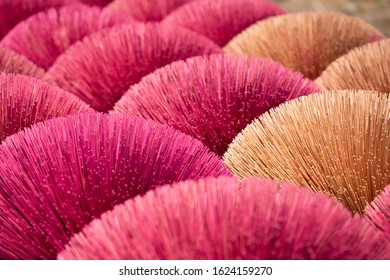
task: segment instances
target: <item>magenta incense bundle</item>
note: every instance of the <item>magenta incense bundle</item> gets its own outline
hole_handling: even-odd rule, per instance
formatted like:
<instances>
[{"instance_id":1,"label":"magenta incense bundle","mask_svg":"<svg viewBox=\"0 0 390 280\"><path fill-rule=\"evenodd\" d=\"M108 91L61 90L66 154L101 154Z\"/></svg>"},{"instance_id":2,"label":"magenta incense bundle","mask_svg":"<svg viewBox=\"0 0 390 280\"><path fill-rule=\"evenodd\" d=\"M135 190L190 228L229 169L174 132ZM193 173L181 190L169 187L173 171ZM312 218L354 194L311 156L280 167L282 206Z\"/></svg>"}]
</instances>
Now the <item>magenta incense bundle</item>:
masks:
<instances>
[{"instance_id":1,"label":"magenta incense bundle","mask_svg":"<svg viewBox=\"0 0 390 280\"><path fill-rule=\"evenodd\" d=\"M4 48L0 47L0 71L4 72L9 73L21 74L36 77L41 77L45 74L44 70L39 67L25 57L11 50Z\"/></svg>"},{"instance_id":2,"label":"magenta incense bundle","mask_svg":"<svg viewBox=\"0 0 390 280\"><path fill-rule=\"evenodd\" d=\"M113 111L131 115L136 115L155 120L167 124L199 139L219 155L223 154L236 135L255 118L272 108L286 101L319 91L318 87L310 80L304 78L301 74L288 69L277 63L243 56L227 55L213 55L208 57L198 57L176 62L156 71L143 79L139 84L133 86L115 106Z\"/></svg>"},{"instance_id":3,"label":"magenta incense bundle","mask_svg":"<svg viewBox=\"0 0 390 280\"><path fill-rule=\"evenodd\" d=\"M17 24L22 21L26 19L30 16L34 14L52 7L60 7L64 5L69 4L77 3L79 0L0 0L0 39Z\"/></svg>"},{"instance_id":4,"label":"magenta incense bundle","mask_svg":"<svg viewBox=\"0 0 390 280\"><path fill-rule=\"evenodd\" d=\"M20 75L0 73L0 142L9 136L21 130L39 122L58 117L70 115L85 112L93 111L90 107L78 98L71 94L55 86L46 83L35 78Z\"/></svg>"},{"instance_id":5,"label":"magenta incense bundle","mask_svg":"<svg viewBox=\"0 0 390 280\"><path fill-rule=\"evenodd\" d=\"M280 184L274 181L249 179L239 183L235 178L217 178L197 181L187 181L148 192L145 196L126 201L90 224L80 234L76 235L58 256L59 259L151 259L155 260L176 259L298 259L385 259L390 257L390 245L384 235L359 216L352 217L351 213L322 194L314 194L307 190L288 184Z\"/></svg>"},{"instance_id":6,"label":"magenta incense bundle","mask_svg":"<svg viewBox=\"0 0 390 280\"><path fill-rule=\"evenodd\" d=\"M116 27L93 34L82 41L73 45L62 55L58 59L48 71L46 79L73 93L92 106L94 109L105 112L109 111L128 89L132 85L140 81L142 77L165 65L177 60L204 54L221 53L221 49L211 41L192 32L177 28L155 24L135 24Z\"/></svg>"},{"instance_id":7,"label":"magenta incense bundle","mask_svg":"<svg viewBox=\"0 0 390 280\"><path fill-rule=\"evenodd\" d=\"M365 209L365 213L368 218L373 224L387 235L390 240L390 186L388 186L370 203Z\"/></svg>"},{"instance_id":8,"label":"magenta incense bundle","mask_svg":"<svg viewBox=\"0 0 390 280\"><path fill-rule=\"evenodd\" d=\"M47 69L52 65L57 58L73 44L86 36L99 30L123 23L128 22L132 22L132 20L125 16L107 11L102 11L98 8L79 5L69 6L59 9L51 9L47 11L39 13L20 23L6 35L0 43L0 46L11 49L20 54L26 57L42 68Z\"/></svg>"},{"instance_id":9,"label":"magenta incense bundle","mask_svg":"<svg viewBox=\"0 0 390 280\"><path fill-rule=\"evenodd\" d=\"M270 1L264 0L199 0L192 1L187 4L182 6L174 11L165 18L163 22L175 26L180 26L196 32L212 40L218 45L223 46L227 44L232 38L251 25L262 19L287 13L283 9Z\"/></svg>"},{"instance_id":10,"label":"magenta incense bundle","mask_svg":"<svg viewBox=\"0 0 390 280\"><path fill-rule=\"evenodd\" d=\"M215 277L260 276L253 271L261 266L276 279L381 279L390 273L390 266L379 262L310 263L248 262L244 260L390 260L390 40L385 18L390 8L384 1L252 0L0 0L0 260L170 260L183 276ZM147 268L142 262L126 261L117 268L108 262L94 266L91 262L32 262L26 265L10 261L0 265L0 279L82 279L113 279L134 273L121 273L128 267ZM149 271L169 271L170 262L159 263ZM166 273L137 275L160 279ZM308 11L297 11L298 4L307 7ZM195 263L190 260L208 260Z\"/></svg>"},{"instance_id":11,"label":"magenta incense bundle","mask_svg":"<svg viewBox=\"0 0 390 280\"><path fill-rule=\"evenodd\" d=\"M93 6L101 6L103 7L107 5L113 1L114 0L77 0L80 1L82 3Z\"/></svg>"},{"instance_id":12,"label":"magenta incense bundle","mask_svg":"<svg viewBox=\"0 0 390 280\"><path fill-rule=\"evenodd\" d=\"M52 259L62 249L72 235L80 231L86 224L106 211L111 210L113 206L137 195L143 194L158 186L188 179L194 179L211 176L229 175L221 160L195 139L166 126L137 118L117 115L105 115L98 113L88 113L50 120L7 138L0 147L0 223L1 227L0 250L0 259Z\"/></svg>"},{"instance_id":13,"label":"magenta incense bundle","mask_svg":"<svg viewBox=\"0 0 390 280\"><path fill-rule=\"evenodd\" d=\"M107 9L125 14L132 17L138 21L145 22L150 22L148 21L156 22L160 21L166 16L177 8L184 4L196 0L115 0L107 6Z\"/></svg>"}]
</instances>

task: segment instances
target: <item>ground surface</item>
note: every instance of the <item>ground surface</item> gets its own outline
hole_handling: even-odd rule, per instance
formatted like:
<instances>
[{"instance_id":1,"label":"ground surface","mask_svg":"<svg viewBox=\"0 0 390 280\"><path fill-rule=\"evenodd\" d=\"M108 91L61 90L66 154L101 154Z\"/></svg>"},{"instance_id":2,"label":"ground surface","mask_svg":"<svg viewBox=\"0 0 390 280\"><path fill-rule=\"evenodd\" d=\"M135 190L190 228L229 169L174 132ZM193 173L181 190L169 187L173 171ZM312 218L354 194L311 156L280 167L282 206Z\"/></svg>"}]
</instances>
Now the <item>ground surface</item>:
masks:
<instances>
[{"instance_id":1,"label":"ground surface","mask_svg":"<svg viewBox=\"0 0 390 280\"><path fill-rule=\"evenodd\" d=\"M319 11L337 11L349 14L355 16L357 16L377 27L382 33L388 37L390 37L390 0L272 0L291 12L304 11L304 10Z\"/></svg>"}]
</instances>

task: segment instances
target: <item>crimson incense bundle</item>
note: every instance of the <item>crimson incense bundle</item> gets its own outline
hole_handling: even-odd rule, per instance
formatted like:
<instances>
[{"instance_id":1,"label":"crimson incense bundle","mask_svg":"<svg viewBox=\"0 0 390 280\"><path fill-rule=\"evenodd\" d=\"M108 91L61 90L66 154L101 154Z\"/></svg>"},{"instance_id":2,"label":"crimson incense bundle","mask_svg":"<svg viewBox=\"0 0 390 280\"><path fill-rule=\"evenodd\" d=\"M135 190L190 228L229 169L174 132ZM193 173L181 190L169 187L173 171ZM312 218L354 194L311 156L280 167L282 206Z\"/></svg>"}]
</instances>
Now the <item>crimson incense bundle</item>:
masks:
<instances>
[{"instance_id":1,"label":"crimson incense bundle","mask_svg":"<svg viewBox=\"0 0 390 280\"><path fill-rule=\"evenodd\" d=\"M83 114L50 120L36 125L31 128L7 138L0 147L0 223L1 227L0 250L0 259L53 259L73 235L78 232L93 219L128 199L145 193L149 190L162 185L188 179L196 179L210 176L229 175L222 161L197 140L166 126L142 119L117 115L105 115L98 113Z\"/></svg>"},{"instance_id":2,"label":"crimson incense bundle","mask_svg":"<svg viewBox=\"0 0 390 280\"><path fill-rule=\"evenodd\" d=\"M99 30L121 24L126 22L130 23L132 20L123 15L114 13L94 7L78 5L74 6L69 6L59 9L52 9L34 15L19 24L2 39L0 46L10 49L26 57L42 68L47 69L53 64L55 60L73 44L86 36Z\"/></svg>"},{"instance_id":3,"label":"crimson incense bundle","mask_svg":"<svg viewBox=\"0 0 390 280\"><path fill-rule=\"evenodd\" d=\"M136 115L155 120L167 124L199 139L219 155L223 154L236 135L255 118L272 108L286 101L319 91L318 87L310 80L306 79L299 73L294 72L277 63L242 56L228 55L213 55L208 57L198 57L176 62L158 70L146 77L138 84L133 86L115 106L114 111L131 115Z\"/></svg>"},{"instance_id":4,"label":"crimson incense bundle","mask_svg":"<svg viewBox=\"0 0 390 280\"><path fill-rule=\"evenodd\" d=\"M128 89L132 85L140 81L142 77L174 61L204 54L221 53L221 49L211 41L195 33L183 29L155 24L133 24L116 27L93 34L69 48L64 54L60 56L54 64L48 71L46 78L50 81L71 92L89 104L95 109L104 112L109 111Z\"/></svg>"},{"instance_id":5,"label":"crimson incense bundle","mask_svg":"<svg viewBox=\"0 0 390 280\"><path fill-rule=\"evenodd\" d=\"M288 184L281 184L268 180L246 180L239 182L235 179L222 177L217 179L213 178L196 182L188 181L165 187L149 192L145 196L129 200L106 213L86 227L70 241L65 250L58 255L58 259L150 259L154 260L179 259L314 259L386 259L390 257L390 244L384 235L359 216L354 217L341 205L335 203L322 194L314 194L307 190Z\"/></svg>"}]
</instances>

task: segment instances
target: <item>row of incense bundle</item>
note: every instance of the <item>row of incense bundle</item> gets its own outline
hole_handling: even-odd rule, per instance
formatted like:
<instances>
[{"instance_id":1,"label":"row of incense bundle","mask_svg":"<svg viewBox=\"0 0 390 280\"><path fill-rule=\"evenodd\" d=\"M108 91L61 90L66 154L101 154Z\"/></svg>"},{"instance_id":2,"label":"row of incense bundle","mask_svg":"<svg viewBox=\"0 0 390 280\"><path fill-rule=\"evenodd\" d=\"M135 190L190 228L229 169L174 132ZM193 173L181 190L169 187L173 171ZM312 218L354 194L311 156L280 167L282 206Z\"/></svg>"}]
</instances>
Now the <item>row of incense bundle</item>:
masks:
<instances>
[{"instance_id":1,"label":"row of incense bundle","mask_svg":"<svg viewBox=\"0 0 390 280\"><path fill-rule=\"evenodd\" d=\"M370 259L390 259L390 40L374 27L360 19L334 12L310 12L290 13L268 0L0 0L0 259Z\"/></svg>"}]
</instances>

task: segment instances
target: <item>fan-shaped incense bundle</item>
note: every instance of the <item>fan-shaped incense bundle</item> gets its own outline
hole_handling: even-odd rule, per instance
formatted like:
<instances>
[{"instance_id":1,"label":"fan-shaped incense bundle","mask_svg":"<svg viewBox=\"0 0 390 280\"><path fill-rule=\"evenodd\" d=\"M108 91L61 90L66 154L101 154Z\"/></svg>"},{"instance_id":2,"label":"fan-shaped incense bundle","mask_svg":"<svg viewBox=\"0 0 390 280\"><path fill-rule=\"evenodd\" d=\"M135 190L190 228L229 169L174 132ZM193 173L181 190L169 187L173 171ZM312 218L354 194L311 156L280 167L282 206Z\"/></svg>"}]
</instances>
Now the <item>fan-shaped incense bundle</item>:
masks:
<instances>
[{"instance_id":1,"label":"fan-shaped incense bundle","mask_svg":"<svg viewBox=\"0 0 390 280\"><path fill-rule=\"evenodd\" d=\"M313 79L319 76L332 61L345 54L352 49L367 43L383 39L384 37L381 33L372 26L357 18L341 14L328 12L324 13L306 12L283 15L262 21L251 26L230 41L225 48L226 51L235 53L246 54L274 60L303 73L305 76Z\"/></svg>"},{"instance_id":2,"label":"fan-shaped incense bundle","mask_svg":"<svg viewBox=\"0 0 390 280\"><path fill-rule=\"evenodd\" d=\"M353 211L363 213L365 207L390 181L390 117L390 103L389 94L380 94L375 92L361 91L334 91L302 97L281 105L268 113L264 114L245 129L233 142L224 156L224 161L234 174L241 178L252 175L292 182L299 185L308 187L315 191L320 191L337 198L347 207Z\"/></svg>"},{"instance_id":3,"label":"fan-shaped incense bundle","mask_svg":"<svg viewBox=\"0 0 390 280\"><path fill-rule=\"evenodd\" d=\"M352 218L350 213L339 204L334 203L322 194L313 194L307 190L284 184L280 186L275 181L259 180L247 180L241 183L231 178L213 178L196 182L188 181L147 193L144 197L126 201L90 224L80 234L76 235L59 255L58 259L381 259L390 257L390 244L383 235L362 218L358 216Z\"/></svg>"},{"instance_id":4,"label":"fan-shaped incense bundle","mask_svg":"<svg viewBox=\"0 0 390 280\"><path fill-rule=\"evenodd\" d=\"M354 49L344 56L341 57L329 65L328 67L316 81L322 88L331 90L332 89L360 89L373 90L386 93L390 92L390 39L380 41L368 44L358 48Z\"/></svg>"},{"instance_id":5,"label":"fan-shaped incense bundle","mask_svg":"<svg viewBox=\"0 0 390 280\"><path fill-rule=\"evenodd\" d=\"M59 9L51 9L47 11L39 13L18 24L14 29L7 34L1 42L0 46L8 48L23 55L42 68L48 69L61 54L73 44L86 36L99 30L105 28L131 21L125 16L120 15L107 11L102 11L96 7L91 7L78 5L76 6L70 6Z\"/></svg>"},{"instance_id":6,"label":"fan-shaped incense bundle","mask_svg":"<svg viewBox=\"0 0 390 280\"><path fill-rule=\"evenodd\" d=\"M288 100L315 92L320 90L312 81L303 78L300 73L296 73L274 62L233 55L213 55L209 57L197 57L173 63L143 78L139 84L133 86L115 106L113 111L127 114L136 115L155 120L167 124L199 139L216 153L222 155L236 135L255 118L270 109Z\"/></svg>"},{"instance_id":7,"label":"fan-shaped incense bundle","mask_svg":"<svg viewBox=\"0 0 390 280\"><path fill-rule=\"evenodd\" d=\"M0 224L2 228L0 242L0 259L39 259L54 258L67 242L72 235L80 231L82 227L115 205L158 186L188 179L229 174L220 159L198 141L171 128L153 122L131 117L91 113L50 120L7 138L0 147Z\"/></svg>"},{"instance_id":8,"label":"fan-shaped incense bundle","mask_svg":"<svg viewBox=\"0 0 390 280\"><path fill-rule=\"evenodd\" d=\"M84 112L93 111L90 107L79 99L71 94L55 86L46 83L34 78L20 75L0 73L0 142L9 136L19 131L36 123L58 117Z\"/></svg>"},{"instance_id":9,"label":"fan-shaped incense bundle","mask_svg":"<svg viewBox=\"0 0 390 280\"><path fill-rule=\"evenodd\" d=\"M223 46L229 42L233 37L255 22L277 15L286 14L285 10L273 3L265 0L243 0L239 1L233 0L199 0L190 2L177 9L164 19L164 23L176 26L180 26L196 32L212 40L218 45Z\"/></svg>"},{"instance_id":10,"label":"fan-shaped incense bundle","mask_svg":"<svg viewBox=\"0 0 390 280\"><path fill-rule=\"evenodd\" d=\"M209 40L192 32L181 29L153 24L139 25L119 26L93 34L82 41L75 44L64 53L49 70L46 78L78 96L98 111L109 111L128 89L132 85L140 81L142 77L165 65L177 60L204 54L218 53L222 52L220 48Z\"/></svg>"},{"instance_id":11,"label":"fan-shaped incense bundle","mask_svg":"<svg viewBox=\"0 0 390 280\"><path fill-rule=\"evenodd\" d=\"M32 15L39 12L52 7L60 7L64 5L79 2L76 0L0 0L0 40L10 30L17 24Z\"/></svg>"},{"instance_id":12,"label":"fan-shaped incense bundle","mask_svg":"<svg viewBox=\"0 0 390 280\"><path fill-rule=\"evenodd\" d=\"M193 0L115 0L107 6L107 9L125 14L131 16L137 20L142 22L153 21L160 21L167 15L182 5Z\"/></svg>"}]
</instances>

